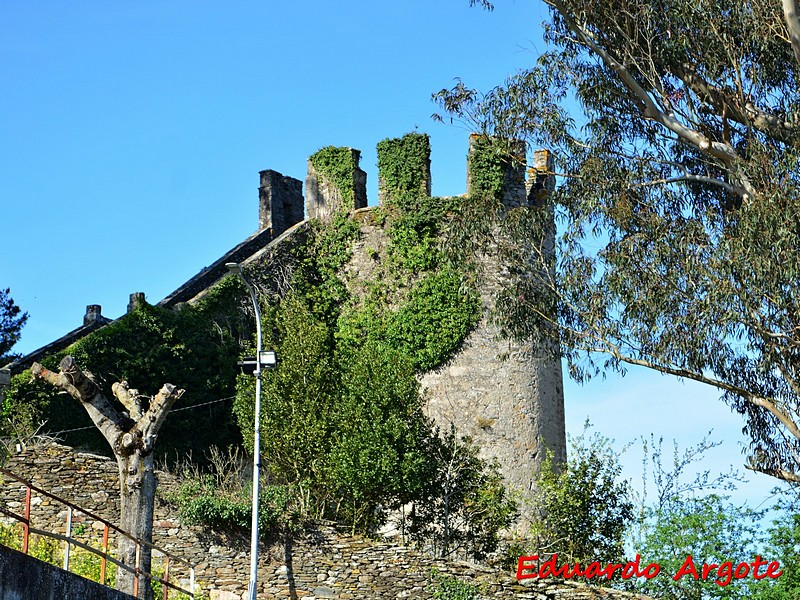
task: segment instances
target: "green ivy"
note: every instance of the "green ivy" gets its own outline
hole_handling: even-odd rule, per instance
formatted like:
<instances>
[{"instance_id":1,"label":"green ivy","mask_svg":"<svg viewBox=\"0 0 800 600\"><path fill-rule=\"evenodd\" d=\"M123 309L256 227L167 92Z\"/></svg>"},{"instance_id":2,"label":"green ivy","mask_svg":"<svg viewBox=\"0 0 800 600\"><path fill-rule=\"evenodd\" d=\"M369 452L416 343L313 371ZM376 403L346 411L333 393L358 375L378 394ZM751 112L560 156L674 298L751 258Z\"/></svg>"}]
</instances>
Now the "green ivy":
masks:
<instances>
[{"instance_id":1,"label":"green ivy","mask_svg":"<svg viewBox=\"0 0 800 600\"><path fill-rule=\"evenodd\" d=\"M427 195L430 148L430 142L428 134L410 133L401 138L395 139L386 139L378 143L377 149L380 184L388 196L397 200L409 196L413 198Z\"/></svg>"},{"instance_id":2,"label":"green ivy","mask_svg":"<svg viewBox=\"0 0 800 600\"><path fill-rule=\"evenodd\" d=\"M93 374L108 398L112 398L111 384L124 378L143 394L154 395L164 383L171 383L187 391L163 426L156 449L157 455L174 457L194 450L198 457L210 445L226 446L240 441L240 435L230 411L232 401L214 402L233 396L236 371L235 357L239 354L239 340L250 338L252 327L239 313L239 298L243 291L235 277L228 277L200 302L177 311L141 304L125 316L90 334L64 350L41 361L46 368L57 371L60 360L67 355L73 355L80 366ZM69 431L59 436L73 446L87 446L99 452L109 453L107 444L77 401L67 395L55 393L52 387L38 380L33 381L27 371L14 377L2 407L4 434L19 435L13 428L26 431L35 430L41 420L46 420L46 433ZM200 410L182 411L178 409L213 402Z\"/></svg>"},{"instance_id":3,"label":"green ivy","mask_svg":"<svg viewBox=\"0 0 800 600\"><path fill-rule=\"evenodd\" d=\"M452 205L451 199L433 198L426 196L419 196L413 199L406 197L402 205L395 204L393 213L387 220L387 232L390 240L389 251L390 256L400 269L416 274L422 271L431 271L438 268L442 260L441 243L441 227Z\"/></svg>"},{"instance_id":4,"label":"green ivy","mask_svg":"<svg viewBox=\"0 0 800 600\"><path fill-rule=\"evenodd\" d=\"M360 156L359 151L345 147L326 146L308 158L316 172L325 176L339 191L347 206L352 206L354 199L354 179Z\"/></svg>"},{"instance_id":5,"label":"green ivy","mask_svg":"<svg viewBox=\"0 0 800 600\"><path fill-rule=\"evenodd\" d=\"M302 301L314 314L328 323L334 322L338 315L340 307L348 298L349 294L346 285L339 275L341 270L351 257L354 243L360 235L360 229L357 223L349 218L347 211L338 211L328 224L315 223L306 242L295 247L293 251L295 261L292 285L298 299Z\"/></svg>"},{"instance_id":6,"label":"green ivy","mask_svg":"<svg viewBox=\"0 0 800 600\"><path fill-rule=\"evenodd\" d=\"M452 356L480 317L480 302L474 290L463 287L461 275L447 268L424 277L410 292L408 302L398 310L389 315L386 324L386 338L388 342L402 349L407 353L418 370L425 371L435 368Z\"/></svg>"},{"instance_id":7,"label":"green ivy","mask_svg":"<svg viewBox=\"0 0 800 600\"><path fill-rule=\"evenodd\" d=\"M505 164L506 160L497 145L492 143L491 139L485 136L479 136L474 139L468 159L468 168L470 175L471 195L479 196L498 201L502 201L505 179Z\"/></svg>"},{"instance_id":8,"label":"green ivy","mask_svg":"<svg viewBox=\"0 0 800 600\"><path fill-rule=\"evenodd\" d=\"M275 317L278 339L276 349L281 359L277 369L268 372L263 378L262 395L268 402L262 403L261 429L269 434L261 437L261 452L265 468L273 479L292 486L304 517L327 516L347 523L355 529L369 530L383 518L386 509L399 507L423 489L430 470L425 460L424 450L430 431L422 411L414 369L405 354L387 345L367 343L357 349L337 348L331 327L314 315L301 299L293 294L283 300ZM247 443L252 440L254 383L251 377L241 377L235 408Z\"/></svg>"}]
</instances>

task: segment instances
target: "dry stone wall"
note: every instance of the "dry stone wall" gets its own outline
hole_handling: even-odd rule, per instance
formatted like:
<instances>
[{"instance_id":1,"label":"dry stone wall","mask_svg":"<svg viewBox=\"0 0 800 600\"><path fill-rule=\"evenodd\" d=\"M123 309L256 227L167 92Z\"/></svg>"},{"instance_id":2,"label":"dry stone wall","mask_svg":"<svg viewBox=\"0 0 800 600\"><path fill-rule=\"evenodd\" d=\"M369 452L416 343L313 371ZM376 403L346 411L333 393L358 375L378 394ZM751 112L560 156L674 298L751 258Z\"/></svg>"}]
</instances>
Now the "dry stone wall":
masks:
<instances>
[{"instance_id":1,"label":"dry stone wall","mask_svg":"<svg viewBox=\"0 0 800 600\"><path fill-rule=\"evenodd\" d=\"M288 598L311 600L321 598L386 600L400 598L428 599L433 597L434 583L433 571L480 585L483 598L531 600L587 599L600 598L619 600L645 597L581 584L550 579L517 582L511 573L491 568L434 559L406 546L343 534L331 526L321 526L313 530L273 544L262 552L259 569L259 598L270 600ZM195 564L196 580L213 600L237 600L245 596L249 571L248 540L180 524L173 507L164 500L165 494L177 484L169 474L159 473L159 490L155 509L154 544ZM40 487L114 522L119 518L116 463L112 459L80 452L58 445L49 445L25 450L12 456L4 467ZM33 493L33 527L61 533L65 532L66 510L44 495ZM0 505L18 512L25 495L21 485L6 478L0 482ZM86 536L103 528L88 518L78 518L73 527L83 524Z\"/></svg>"}]
</instances>

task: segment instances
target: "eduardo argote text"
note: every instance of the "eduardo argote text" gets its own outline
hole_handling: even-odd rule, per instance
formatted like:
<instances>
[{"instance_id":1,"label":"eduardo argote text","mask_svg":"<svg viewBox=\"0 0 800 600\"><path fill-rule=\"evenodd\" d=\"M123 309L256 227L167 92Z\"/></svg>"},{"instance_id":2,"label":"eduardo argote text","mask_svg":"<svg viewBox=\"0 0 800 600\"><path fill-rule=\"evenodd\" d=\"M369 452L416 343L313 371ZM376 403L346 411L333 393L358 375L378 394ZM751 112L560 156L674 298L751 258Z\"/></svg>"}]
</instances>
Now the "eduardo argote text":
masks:
<instances>
[{"instance_id":1,"label":"eduardo argote text","mask_svg":"<svg viewBox=\"0 0 800 600\"><path fill-rule=\"evenodd\" d=\"M624 564L620 563L602 565L597 562L592 562L583 567L578 563L558 566L558 554L554 554L540 563L538 555L518 557L517 580L536 578L559 577L566 579L581 577L588 579L605 577L610 581L617 572L622 579L640 578L652 579L662 571L658 563L651 563L641 567L638 553L635 559ZM754 580L761 580L768 577L774 579L782 575L778 561L765 561L760 555L750 562L740 562L736 564L732 562L695 564L692 555L688 555L679 570L673 574L668 574L676 581L687 576L700 580L712 580L720 586L726 586L734 579L743 579L751 576Z\"/></svg>"}]
</instances>

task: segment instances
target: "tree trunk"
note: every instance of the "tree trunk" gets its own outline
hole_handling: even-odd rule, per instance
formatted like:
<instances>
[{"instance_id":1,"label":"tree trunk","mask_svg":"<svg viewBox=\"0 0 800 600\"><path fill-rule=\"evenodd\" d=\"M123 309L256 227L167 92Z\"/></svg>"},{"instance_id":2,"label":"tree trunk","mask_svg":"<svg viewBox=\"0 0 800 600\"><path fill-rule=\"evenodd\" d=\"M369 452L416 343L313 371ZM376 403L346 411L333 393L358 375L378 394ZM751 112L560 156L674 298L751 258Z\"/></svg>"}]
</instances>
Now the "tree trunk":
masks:
<instances>
[{"instance_id":1,"label":"tree trunk","mask_svg":"<svg viewBox=\"0 0 800 600\"><path fill-rule=\"evenodd\" d=\"M128 456L117 456L120 484L120 528L144 542L152 543L153 510L156 485L154 470L154 460L152 452L143 456L138 452ZM127 537L121 536L118 542L118 559L124 564L136 569L136 544ZM116 589L133 595L135 574L118 568ZM149 545L142 544L139 551L139 569L147 573L151 572L151 553ZM152 589L148 578L140 575L136 597L147 600L153 599Z\"/></svg>"},{"instance_id":2,"label":"tree trunk","mask_svg":"<svg viewBox=\"0 0 800 600\"><path fill-rule=\"evenodd\" d=\"M117 409L104 395L91 374L80 370L71 356L67 356L60 363L60 373L56 374L35 363L30 367L33 375L68 393L80 402L111 447L118 464L120 487L120 528L141 541L138 551L138 565L140 572L150 573L153 515L156 484L153 451L158 432L173 404L184 392L166 383L155 397L149 398L141 395L124 381L113 384L112 390L119 401L127 410L127 414ZM118 568L116 589L143 600L151 600L153 596L149 578L142 576L136 577L134 573ZM120 535L118 541L118 560L132 569L137 567L137 543L125 536Z\"/></svg>"}]
</instances>

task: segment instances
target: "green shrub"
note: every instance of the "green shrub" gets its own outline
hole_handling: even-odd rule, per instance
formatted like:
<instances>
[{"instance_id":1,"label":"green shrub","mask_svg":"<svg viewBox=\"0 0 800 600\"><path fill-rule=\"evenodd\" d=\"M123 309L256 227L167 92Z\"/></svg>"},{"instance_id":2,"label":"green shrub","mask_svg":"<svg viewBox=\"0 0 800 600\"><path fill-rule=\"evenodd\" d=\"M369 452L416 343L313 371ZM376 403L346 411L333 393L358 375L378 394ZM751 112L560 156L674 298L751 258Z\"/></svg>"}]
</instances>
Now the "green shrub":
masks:
<instances>
[{"instance_id":1,"label":"green shrub","mask_svg":"<svg viewBox=\"0 0 800 600\"><path fill-rule=\"evenodd\" d=\"M559 469L552 462L552 454L548 453L537 480L541 502L533 519L532 532L536 545L526 553L545 555L559 553L559 564L596 561L602 564L615 563L623 559L625 534L633 522L633 505L629 482L620 479L622 468L617 454L613 451L610 440L596 433L587 439L586 430L572 441L567 463Z\"/></svg>"},{"instance_id":2,"label":"green shrub","mask_svg":"<svg viewBox=\"0 0 800 600\"><path fill-rule=\"evenodd\" d=\"M464 582L454 577L441 574L435 568L432 572L433 584L433 598L437 600L480 600L481 596L479 586Z\"/></svg>"}]
</instances>

